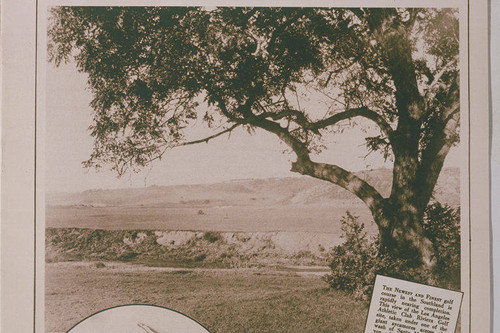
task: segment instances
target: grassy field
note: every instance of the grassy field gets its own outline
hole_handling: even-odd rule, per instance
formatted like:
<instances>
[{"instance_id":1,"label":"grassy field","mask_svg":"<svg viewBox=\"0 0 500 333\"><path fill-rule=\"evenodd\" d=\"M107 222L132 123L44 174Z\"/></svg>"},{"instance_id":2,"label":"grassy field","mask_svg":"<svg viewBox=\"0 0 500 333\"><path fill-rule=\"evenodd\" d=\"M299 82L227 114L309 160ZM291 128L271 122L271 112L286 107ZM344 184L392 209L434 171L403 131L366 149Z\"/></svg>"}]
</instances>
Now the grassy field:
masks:
<instances>
[{"instance_id":1,"label":"grassy field","mask_svg":"<svg viewBox=\"0 0 500 333\"><path fill-rule=\"evenodd\" d=\"M92 264L79 265L67 263L59 263L46 265L46 332L58 333L66 331L83 318L99 310L121 304L154 304L171 308L180 311L197 320L213 333L234 333L283 332L320 333L324 332L353 333L363 331L367 308L365 304L354 301L352 297L343 293L329 289L319 275L309 274L304 275L291 271L277 271L269 269L195 270L178 270L172 271L150 268L136 268L128 266L98 268Z\"/></svg>"}]
</instances>

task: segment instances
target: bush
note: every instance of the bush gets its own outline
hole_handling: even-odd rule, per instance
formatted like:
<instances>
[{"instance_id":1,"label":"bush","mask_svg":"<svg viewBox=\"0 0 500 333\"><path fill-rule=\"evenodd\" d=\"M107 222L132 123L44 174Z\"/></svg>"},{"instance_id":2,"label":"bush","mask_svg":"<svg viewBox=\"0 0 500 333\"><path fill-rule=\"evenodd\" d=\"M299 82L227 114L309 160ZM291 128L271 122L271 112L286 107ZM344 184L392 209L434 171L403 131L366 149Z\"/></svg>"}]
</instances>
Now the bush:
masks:
<instances>
[{"instance_id":1,"label":"bush","mask_svg":"<svg viewBox=\"0 0 500 333\"><path fill-rule=\"evenodd\" d=\"M195 256L193 260L196 262L199 262L205 260L207 256L205 255L207 254L203 253L202 254Z\"/></svg>"},{"instance_id":2,"label":"bush","mask_svg":"<svg viewBox=\"0 0 500 333\"><path fill-rule=\"evenodd\" d=\"M454 209L446 205L442 205L439 203L434 203L428 206L424 222L424 226L427 236L433 244L436 262L433 270L433 274L440 287L460 290L461 247L460 238L460 208Z\"/></svg>"},{"instance_id":3,"label":"bush","mask_svg":"<svg viewBox=\"0 0 500 333\"><path fill-rule=\"evenodd\" d=\"M384 275L420 283L426 283L454 289L460 289L460 231L459 227L460 215L459 210L436 203L429 206L427 210L424 225L426 236L433 242L436 258L436 264L432 271L420 267L412 267L407 261L379 251L379 242L377 238L368 238L364 224L360 222L358 217L353 215L348 211L341 220L344 243L333 248L331 253L332 259L330 266L332 273L324 277L332 288L353 293L356 299L366 300L371 296L376 275Z\"/></svg>"},{"instance_id":4,"label":"bush","mask_svg":"<svg viewBox=\"0 0 500 333\"><path fill-rule=\"evenodd\" d=\"M209 231L204 233L203 238L209 242L210 243L214 243L223 238L220 232Z\"/></svg>"},{"instance_id":5,"label":"bush","mask_svg":"<svg viewBox=\"0 0 500 333\"><path fill-rule=\"evenodd\" d=\"M371 292L370 287L372 283L372 272L366 269L375 266L376 258L378 253L376 243L367 238L367 234L364 230L364 224L359 222L358 217L354 216L347 210L347 216L341 218L341 229L343 233L341 237L345 238L344 243L333 248L331 253L332 259L330 266L332 273L325 278L332 288L356 293L355 294L356 298L360 297Z\"/></svg>"},{"instance_id":6,"label":"bush","mask_svg":"<svg viewBox=\"0 0 500 333\"><path fill-rule=\"evenodd\" d=\"M99 268L103 268L107 266L102 262L98 262L94 264L94 267Z\"/></svg>"}]
</instances>

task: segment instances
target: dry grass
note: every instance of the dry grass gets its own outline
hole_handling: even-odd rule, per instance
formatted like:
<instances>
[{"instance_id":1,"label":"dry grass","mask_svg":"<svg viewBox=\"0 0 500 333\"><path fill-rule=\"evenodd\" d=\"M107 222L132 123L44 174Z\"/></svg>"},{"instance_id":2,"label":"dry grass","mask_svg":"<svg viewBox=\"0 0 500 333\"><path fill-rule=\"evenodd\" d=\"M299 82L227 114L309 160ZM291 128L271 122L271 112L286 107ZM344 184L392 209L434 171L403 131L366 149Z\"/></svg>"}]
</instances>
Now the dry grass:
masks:
<instances>
[{"instance_id":1,"label":"dry grass","mask_svg":"<svg viewBox=\"0 0 500 333\"><path fill-rule=\"evenodd\" d=\"M185 270L175 271L111 269L107 267L99 268L90 265L77 267L69 265L47 264L46 275L46 332L64 332L80 320L96 311L121 304L154 304L171 308L182 312L197 320L214 333L263 332L293 332L310 333L332 332L347 333L362 332L367 310L366 306L353 300L349 295L329 289L319 276L300 276L293 272L249 269L235 270L209 270L197 271Z\"/></svg>"}]
</instances>

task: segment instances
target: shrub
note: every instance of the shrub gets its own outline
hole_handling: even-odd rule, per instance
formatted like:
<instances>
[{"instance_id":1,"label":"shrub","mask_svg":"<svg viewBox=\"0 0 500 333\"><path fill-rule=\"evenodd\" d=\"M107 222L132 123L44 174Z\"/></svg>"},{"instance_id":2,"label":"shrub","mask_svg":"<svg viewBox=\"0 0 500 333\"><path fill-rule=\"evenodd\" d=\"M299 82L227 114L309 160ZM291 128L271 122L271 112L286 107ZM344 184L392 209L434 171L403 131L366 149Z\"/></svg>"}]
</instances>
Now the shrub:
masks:
<instances>
[{"instance_id":1,"label":"shrub","mask_svg":"<svg viewBox=\"0 0 500 333\"><path fill-rule=\"evenodd\" d=\"M332 249L330 266L332 273L324 277L332 288L353 293L356 299L362 299L367 300L372 293L375 277L379 274L421 283L426 283L454 289L460 289L460 231L459 227L460 213L458 209L454 209L448 206L436 203L429 206L427 210L424 225L426 235L433 243L435 254L436 264L432 272L422 267L412 267L407 261L379 251L379 242L377 238L371 238L367 236L364 224L360 222L358 217L347 211L346 216L341 219L341 229L343 233L344 243Z\"/></svg>"},{"instance_id":2,"label":"shrub","mask_svg":"<svg viewBox=\"0 0 500 333\"><path fill-rule=\"evenodd\" d=\"M222 236L220 232L207 231L209 232L205 232L203 236L204 239L211 243L214 243L219 240L222 239Z\"/></svg>"},{"instance_id":3,"label":"shrub","mask_svg":"<svg viewBox=\"0 0 500 333\"><path fill-rule=\"evenodd\" d=\"M102 268L106 267L104 263L102 262L96 262L94 265L94 267L98 268Z\"/></svg>"},{"instance_id":4,"label":"shrub","mask_svg":"<svg viewBox=\"0 0 500 333\"><path fill-rule=\"evenodd\" d=\"M332 273L326 276L326 280L332 288L346 291L353 292L356 298L366 298L371 292L375 276L375 272L372 270L376 267L378 252L377 243L367 237L364 224L359 221L358 217L353 215L347 210L346 216L341 218L341 229L343 233L341 237L345 239L343 244L333 248L331 253L332 259L330 266Z\"/></svg>"},{"instance_id":5,"label":"shrub","mask_svg":"<svg viewBox=\"0 0 500 333\"><path fill-rule=\"evenodd\" d=\"M437 282L440 287L455 289L460 289L461 248L460 237L460 208L453 209L451 206L441 204L436 202L427 207L426 215L424 221L424 226L426 234L433 244L436 262L433 272Z\"/></svg>"},{"instance_id":6,"label":"shrub","mask_svg":"<svg viewBox=\"0 0 500 333\"><path fill-rule=\"evenodd\" d=\"M124 261L128 261L133 259L140 255L139 254L139 253L128 250L125 250L122 254L118 256L117 260Z\"/></svg>"},{"instance_id":7,"label":"shrub","mask_svg":"<svg viewBox=\"0 0 500 333\"><path fill-rule=\"evenodd\" d=\"M199 262L205 260L207 256L205 255L207 254L203 253L202 254L195 256L193 260L196 262Z\"/></svg>"}]
</instances>

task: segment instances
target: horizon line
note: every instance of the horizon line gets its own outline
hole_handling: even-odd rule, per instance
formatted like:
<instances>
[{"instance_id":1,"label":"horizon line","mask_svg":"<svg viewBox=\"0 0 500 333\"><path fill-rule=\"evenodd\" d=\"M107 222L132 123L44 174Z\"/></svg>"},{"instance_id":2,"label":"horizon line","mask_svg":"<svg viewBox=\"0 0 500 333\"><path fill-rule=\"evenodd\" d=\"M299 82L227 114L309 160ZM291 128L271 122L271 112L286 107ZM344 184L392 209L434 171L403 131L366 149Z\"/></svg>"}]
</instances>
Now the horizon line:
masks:
<instances>
[{"instance_id":1,"label":"horizon line","mask_svg":"<svg viewBox=\"0 0 500 333\"><path fill-rule=\"evenodd\" d=\"M45 191L45 195L70 194L75 194L87 192L98 191L130 190L143 189L154 187L164 187L187 186L211 185L228 183L240 181L262 180L281 179L300 178L304 178L317 179L310 176L304 175L293 174L286 176L264 177L242 178L235 178L219 181L200 183L157 184L153 184L141 187L137 186L125 187L94 188L90 188L81 190L71 191ZM383 168L377 168L355 171L351 171L356 174L359 173L374 171L377 170L392 170L392 168ZM460 167L442 167L441 174L444 170L455 169L460 170Z\"/></svg>"}]
</instances>

